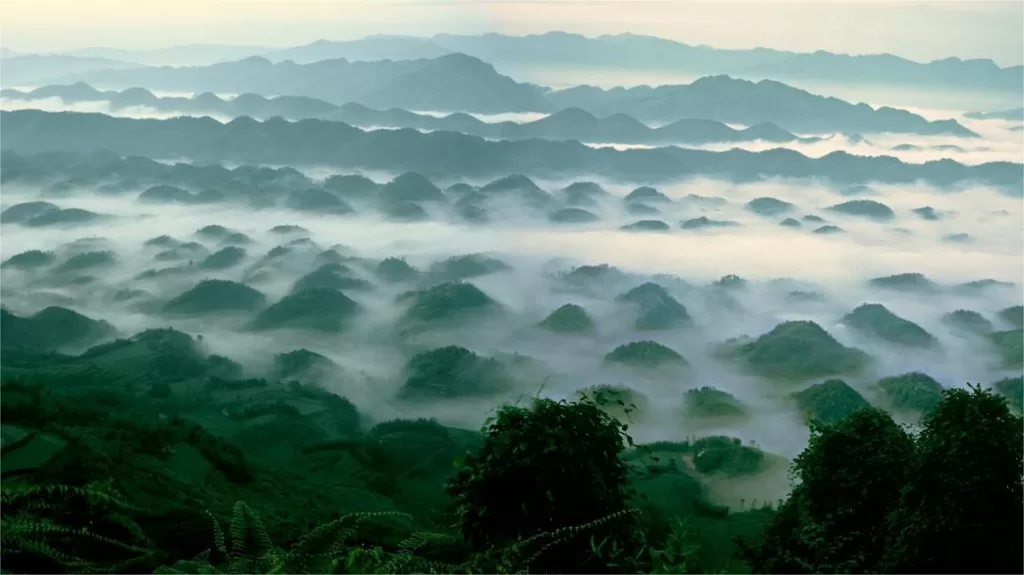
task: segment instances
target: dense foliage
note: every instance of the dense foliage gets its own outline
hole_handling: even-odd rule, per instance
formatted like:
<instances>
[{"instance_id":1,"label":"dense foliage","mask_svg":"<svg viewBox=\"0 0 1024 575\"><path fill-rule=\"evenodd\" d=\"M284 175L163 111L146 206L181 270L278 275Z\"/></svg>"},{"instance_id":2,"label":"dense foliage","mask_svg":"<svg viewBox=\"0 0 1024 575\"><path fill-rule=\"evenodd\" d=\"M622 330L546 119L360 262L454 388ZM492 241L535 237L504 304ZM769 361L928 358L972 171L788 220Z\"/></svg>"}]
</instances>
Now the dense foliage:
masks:
<instances>
[{"instance_id":1,"label":"dense foliage","mask_svg":"<svg viewBox=\"0 0 1024 575\"><path fill-rule=\"evenodd\" d=\"M503 406L489 425L480 451L466 458L464 466L454 478L449 489L457 504L463 536L472 547L481 550L497 545L505 545L565 526L583 525L609 517L616 517L616 524L628 520L626 486L628 475L626 464L620 457L626 443L622 426L608 416L595 403L583 400L574 404L537 399L531 407ZM601 565L589 561L587 539L568 542L549 555L538 558L532 567L542 572L589 571L603 570ZM619 544L627 544L628 529L619 531Z\"/></svg>"},{"instance_id":2,"label":"dense foliage","mask_svg":"<svg viewBox=\"0 0 1024 575\"><path fill-rule=\"evenodd\" d=\"M623 385L592 385L572 400L528 399L500 407L480 433L422 419L374 420L348 400L315 384L322 379L344 388L352 374L321 355L300 348L273 358L264 377L253 378L229 358L209 354L203 341L171 329L158 329L102 344L75 356L52 352L50 339L26 340L34 349L5 342L2 355L2 562L9 572L331 572L335 573L518 572L1020 572L1022 420L1002 397L980 390L946 390L925 412L921 432L913 435L837 379L798 393L812 413L810 445L794 462L794 490L777 510L752 498L727 508L715 503L708 487L722 481L754 486L777 458L735 437L716 436L634 446L628 429L655 411L653 401ZM503 390L509 368L526 358L487 358L455 346L421 352L407 366L405 400L413 404L423 396L462 397ZM741 417L747 407L726 392L705 386L677 396L685 417ZM910 385L907 398L934 397L923 373L890 378L895 387ZM1019 377L994 383L1000 395L1020 396ZM80 318L60 315L58 325L78 325ZM4 312L5 334L19 318Z\"/></svg>"},{"instance_id":3,"label":"dense foliage","mask_svg":"<svg viewBox=\"0 0 1024 575\"><path fill-rule=\"evenodd\" d=\"M1005 401L985 389L944 390L941 400L925 418L919 435L913 436L893 422L888 414L872 408L861 409L833 425L813 422L810 444L794 463L796 486L777 514L763 540L746 546L745 553L755 571L780 573L863 572L932 573L1012 573L1024 570L1024 534L1021 527L1022 491L1022 418L1011 413Z\"/></svg>"}]
</instances>

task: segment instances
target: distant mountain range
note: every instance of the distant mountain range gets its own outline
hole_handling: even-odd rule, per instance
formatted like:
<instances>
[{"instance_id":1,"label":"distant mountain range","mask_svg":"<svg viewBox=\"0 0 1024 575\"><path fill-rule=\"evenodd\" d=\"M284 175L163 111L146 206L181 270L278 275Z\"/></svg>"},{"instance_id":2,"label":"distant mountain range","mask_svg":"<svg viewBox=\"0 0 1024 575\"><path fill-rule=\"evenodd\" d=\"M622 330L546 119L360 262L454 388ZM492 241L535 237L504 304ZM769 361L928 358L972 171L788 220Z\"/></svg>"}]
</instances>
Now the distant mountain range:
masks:
<instances>
[{"instance_id":1,"label":"distant mountain range","mask_svg":"<svg viewBox=\"0 0 1024 575\"><path fill-rule=\"evenodd\" d=\"M1014 121L1024 121L1024 108L1016 108L1012 109L987 112L971 112L964 115L966 117L972 119L986 120L987 119L996 119Z\"/></svg>"},{"instance_id":2,"label":"distant mountain range","mask_svg":"<svg viewBox=\"0 0 1024 575\"><path fill-rule=\"evenodd\" d=\"M676 148L622 150L589 148L577 142L534 140L492 142L473 136L448 132L423 133L411 130L380 130L367 132L342 123L313 120L289 122L279 118L261 122L245 117L223 124L208 118L185 117L166 120L139 120L94 114L60 113L26 110L0 112L0 138L4 147L18 153L61 151L88 153L105 149L122 156L139 155L155 158L186 158L201 162L236 162L256 164L314 165L398 172L415 171L430 176L490 177L515 173L536 177L601 176L620 181L654 183L696 176L711 176L742 182L774 177L822 179L844 184L879 182L900 183L920 182L943 186L975 182L999 187L1018 196L1024 182L1024 166L1018 163L989 163L970 167L950 160L911 165L891 157L861 157L839 152L815 159L790 150L778 149L756 153L736 149L721 152Z\"/></svg>"},{"instance_id":3,"label":"distant mountain range","mask_svg":"<svg viewBox=\"0 0 1024 575\"><path fill-rule=\"evenodd\" d=\"M436 35L431 40L449 49L472 55L498 65L553 67L603 67L635 70L664 71L671 70L697 75L723 74L756 79L770 78L781 80L812 79L818 82L896 86L959 90L998 91L1024 94L1024 66L1000 67L989 59L964 60L952 58L920 63L889 54L854 56L823 51L799 53L761 48L738 50L728 50L692 45L650 36L628 34L606 35L593 38L561 32L550 32L545 34L522 36L491 34L470 36Z\"/></svg>"},{"instance_id":4,"label":"distant mountain range","mask_svg":"<svg viewBox=\"0 0 1024 575\"><path fill-rule=\"evenodd\" d=\"M190 45L151 50L123 50L107 48L93 48L66 53L70 56L98 57L147 65L204 65L258 55L275 62L286 60L307 63L328 59L369 60L411 60L437 57L454 52L467 54L502 67L519 68L598 68L648 72L674 72L693 76L723 74L757 80L769 78L785 81L807 80L838 85L888 86L961 91L998 92L1013 95L1024 94L1024 66L1000 67L991 60L950 58L922 63L888 54L855 56L828 52L800 53L762 48L731 50L692 45L656 37L630 34L606 35L591 38L563 32L549 33L516 37L499 34L469 35L442 34L427 38L400 36L370 36L357 40L337 42L322 40L305 45L283 49L255 46Z\"/></svg>"},{"instance_id":5,"label":"distant mountain range","mask_svg":"<svg viewBox=\"0 0 1024 575\"><path fill-rule=\"evenodd\" d=\"M278 116L289 120L316 119L339 121L355 126L373 128L409 128L425 131L454 131L496 140L542 139L573 140L590 143L612 143L651 145L733 143L761 140L774 143L815 142L822 138L801 138L770 123L757 124L745 129L734 129L723 123L711 120L687 119L652 128L623 113L600 118L578 108L567 108L533 122L485 122L465 113L458 113L440 117L397 109L378 111L354 102L338 106L322 100L289 96L269 98L249 93L225 100L209 92L190 97L158 97L145 89L135 88L122 91L100 91L84 83L70 85L48 86L28 92L8 89L0 91L0 97L11 100L32 100L58 98L67 104L86 102L106 102L113 112L134 107L144 107L166 113L236 117L247 116L262 120Z\"/></svg>"},{"instance_id":6,"label":"distant mountain range","mask_svg":"<svg viewBox=\"0 0 1024 575\"><path fill-rule=\"evenodd\" d=\"M580 107L598 115L625 113L645 122L656 123L670 121L683 115L699 118L748 125L760 122L772 122L792 131L806 133L848 132L859 133L882 132L977 136L954 120L929 121L918 115L903 110L887 107L873 108L865 104L853 104L837 98L820 96L771 80L755 82L722 76L700 78L691 84L669 86L604 89L582 86L549 93L546 99L557 108Z\"/></svg>"},{"instance_id":7,"label":"distant mountain range","mask_svg":"<svg viewBox=\"0 0 1024 575\"><path fill-rule=\"evenodd\" d=\"M312 64L276 63L257 57L202 67L180 68L169 67L98 71L74 75L70 79L102 86L124 88L140 86L153 90L301 96L320 99L336 104L355 102L378 109L397 108L420 110L484 113L521 112L551 112L568 108L580 108L600 117L624 113L648 124L665 124L684 119L701 119L752 126L769 122L791 132L825 134L837 132L884 132L975 136L954 120L930 121L907 111L884 107L875 109L865 104L854 105L836 98L823 97L774 81L753 82L722 76L707 77L685 85L605 89L583 86L554 92L531 84L519 83L497 72L492 65L464 54L450 54L433 59L402 61L351 62L343 59L320 61Z\"/></svg>"},{"instance_id":8,"label":"distant mountain range","mask_svg":"<svg viewBox=\"0 0 1024 575\"><path fill-rule=\"evenodd\" d=\"M438 58L400 61L352 62L343 59L325 60L309 64L298 64L288 61L277 63L258 57L200 67L150 67L131 70L111 70L90 72L70 77L92 84L113 87L141 86L152 90L235 93L304 96L340 104L351 101L370 103L380 107L395 107L431 110L458 110L481 113L537 111L550 108L540 87L517 82L496 72L492 66L480 60L461 54L449 54Z\"/></svg>"},{"instance_id":9,"label":"distant mountain range","mask_svg":"<svg viewBox=\"0 0 1024 575\"><path fill-rule=\"evenodd\" d=\"M269 47L245 45L190 44L151 49L123 49L103 47L94 47L65 52L63 55L86 58L101 58L126 62L147 66L187 66L208 65L220 62L237 60L271 51Z\"/></svg>"},{"instance_id":10,"label":"distant mountain range","mask_svg":"<svg viewBox=\"0 0 1024 575\"><path fill-rule=\"evenodd\" d=\"M4 86L33 86L50 81L54 78L105 70L141 68L138 64L102 58L90 58L61 55L25 55L5 53L0 61L0 80Z\"/></svg>"}]
</instances>

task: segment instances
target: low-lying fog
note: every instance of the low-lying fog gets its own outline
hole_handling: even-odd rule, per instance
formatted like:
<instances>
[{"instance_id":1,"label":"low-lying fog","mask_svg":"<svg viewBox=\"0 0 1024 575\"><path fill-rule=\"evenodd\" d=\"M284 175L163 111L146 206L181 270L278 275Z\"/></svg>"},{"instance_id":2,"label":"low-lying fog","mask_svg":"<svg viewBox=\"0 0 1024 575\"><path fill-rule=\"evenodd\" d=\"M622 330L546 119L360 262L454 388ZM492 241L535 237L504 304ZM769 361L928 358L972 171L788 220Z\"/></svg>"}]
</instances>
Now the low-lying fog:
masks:
<instances>
[{"instance_id":1,"label":"low-lying fog","mask_svg":"<svg viewBox=\"0 0 1024 575\"><path fill-rule=\"evenodd\" d=\"M335 390L376 418L430 414L450 424L478 426L497 403L535 394L567 398L580 388L603 383L624 384L642 393L650 402L630 429L638 440L680 439L696 433L729 433L787 458L799 453L807 439L806 427L788 395L802 387L761 379L715 357L712 346L732 337L764 334L782 321L811 318L844 344L867 351L875 361L865 373L845 379L870 401L879 399L874 383L882 377L922 370L947 386L990 382L1016 372L1002 370L988 340L955 332L941 317L959 308L975 310L1005 330L996 317L998 310L1020 303L1024 277L1022 201L980 187L949 194L922 187L880 186L857 196L886 204L895 215L886 222L825 209L850 199L825 186L778 183L737 185L703 179L659 188L671 201L649 201L650 215L629 214L622 199L631 190L602 181L611 194L587 208L601 219L587 224L559 225L515 206L495 207L491 224L462 224L440 207L428 209L431 220L396 223L361 208L356 215L323 216L279 208L256 210L221 204L180 206L139 203L138 190L118 196L99 196L92 189L66 190L50 198L38 189L5 185L1 207L42 198L63 208L80 208L114 217L90 226L63 228L3 224L3 259L32 249L55 251L57 264L76 253L111 249L116 265L84 272L94 280L53 283L42 270L2 270L3 304L19 316L58 304L111 323L125 336L149 327L173 327L203 338L210 351L231 357L258 375L273 355L302 347L323 354L359 377L336 383ZM340 333L244 330L244 318L233 316L174 317L161 314L159 306L208 277L244 282L277 302L295 281L324 263L318 254L331 247L372 287L344 292L367 309L351 329ZM430 284L392 285L373 273L380 259L399 256L424 272L446 257L483 252L511 267L467 279L502 305L504 317L405 337L394 328L407 304L394 301L400 293ZM406 361L420 350L457 343L484 356L517 352L543 362L545 375L505 396L438 401L413 407L395 400ZM881 303L898 316L915 322L940 340L938 348L910 350L860 334L838 323L843 316L865 302ZM636 331L635 312L614 297L647 281L657 281L685 306L696 324L687 329ZM751 407L753 418L716 429L692 425L679 414L683 391L703 386L717 386ZM601 360L618 345L652 339L681 353L691 366L671 375L612 370ZM869 278L918 271L944 287L989 278L1016 284L968 294L946 289L925 295L868 287ZM249 236L242 263L223 269L201 269L200 261L226 244L197 237L195 231L214 223ZM536 324L567 302L581 305L595 321L596 332L583 336L558 335L539 329ZM556 275L580 265L604 263L617 267L624 275L575 289ZM204 245L188 263L154 260L161 249L143 243L163 234ZM794 204L788 213L768 216L751 212L744 204L757 197L771 197ZM671 226L667 233L637 233L617 228L641 219L658 219ZM679 222L701 217L739 225L705 230L680 229ZM746 287L712 289L708 284L730 273L748 280ZM304 237L285 258L265 259L268 250ZM126 289L145 291L141 298L115 303L114 293ZM821 293L821 301L794 301L793 290ZM180 271L145 279L140 272L178 267ZM305 229L285 234L269 232L272 227L288 224ZM931 206L937 219L924 219L912 209ZM827 224L844 230L830 235L811 231ZM554 193L570 182L537 182ZM786 216L802 223L798 229L779 225ZM770 491L780 495L786 484L781 478ZM329 176L328 170L312 170L315 177ZM820 216L824 222L806 221L803 216ZM389 175L371 174L381 182Z\"/></svg>"},{"instance_id":2,"label":"low-lying fog","mask_svg":"<svg viewBox=\"0 0 1024 575\"><path fill-rule=\"evenodd\" d=\"M967 128L978 134L981 138L965 138L954 136L927 136L910 134L877 133L852 136L836 134L815 142L794 142L783 144L759 140L735 143L730 142L683 147L720 151L738 148L754 151L760 151L782 147L798 151L808 157L821 157L838 150L862 156L889 156L913 163L921 163L949 158L963 164L974 165L998 161L1024 163L1024 140L1021 136L1020 123L1000 120L977 120L962 117L964 111L914 108L909 110L930 120L955 119ZM30 100L0 99L0 109L7 110L31 109L101 113L121 117L166 119L186 114L158 110L143 106L114 109L107 102L99 101L68 104L57 98ZM468 114L486 122L530 122L546 117L541 113L509 113L505 114ZM594 147L635 148L651 148L656 146L610 142L584 142ZM217 114L203 114L223 123L231 121L233 117ZM415 113L444 117L449 113L419 111ZM362 128L365 129L396 129L388 126ZM748 126L729 124L737 130ZM175 94L187 97L193 94Z\"/></svg>"}]
</instances>

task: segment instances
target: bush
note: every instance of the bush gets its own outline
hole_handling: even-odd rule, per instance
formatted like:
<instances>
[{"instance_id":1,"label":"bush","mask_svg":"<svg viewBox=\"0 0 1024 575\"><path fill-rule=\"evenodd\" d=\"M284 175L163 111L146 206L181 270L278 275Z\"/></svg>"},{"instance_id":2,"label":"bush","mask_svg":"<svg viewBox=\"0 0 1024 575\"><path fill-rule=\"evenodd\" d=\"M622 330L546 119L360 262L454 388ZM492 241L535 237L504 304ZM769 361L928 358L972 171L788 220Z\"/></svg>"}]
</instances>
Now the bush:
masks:
<instances>
[{"instance_id":1,"label":"bush","mask_svg":"<svg viewBox=\"0 0 1024 575\"><path fill-rule=\"evenodd\" d=\"M456 501L463 536L470 545L478 550L508 544L561 528L586 524L608 516L626 514L628 468L620 456L628 440L624 427L587 399L571 402L538 399L529 407L507 405L502 407L484 430L484 442L479 451L467 457L464 465L447 488ZM543 572L595 572L604 570L602 565L595 565L585 537L576 536L541 555L528 569ZM625 528L620 536L628 541L633 535ZM622 524L615 522L599 527L602 531Z\"/></svg>"},{"instance_id":2,"label":"bush","mask_svg":"<svg viewBox=\"0 0 1024 575\"><path fill-rule=\"evenodd\" d=\"M813 422L808 446L794 461L793 474L798 483L767 531L764 540L745 552L754 572L779 573L853 573L876 572L882 555L887 516L895 506L907 474L907 462L913 460L914 440L884 412L870 408L857 411L834 426Z\"/></svg>"},{"instance_id":3,"label":"bush","mask_svg":"<svg viewBox=\"0 0 1024 575\"><path fill-rule=\"evenodd\" d=\"M909 469L909 480L891 517L882 570L890 572L919 573L932 572L1015 573L1024 571L1024 525L1021 521L1024 467L1024 449L1021 418L1010 413L1006 401L987 390L974 388L944 391L942 402L926 417L918 443L918 452Z\"/></svg>"}]
</instances>

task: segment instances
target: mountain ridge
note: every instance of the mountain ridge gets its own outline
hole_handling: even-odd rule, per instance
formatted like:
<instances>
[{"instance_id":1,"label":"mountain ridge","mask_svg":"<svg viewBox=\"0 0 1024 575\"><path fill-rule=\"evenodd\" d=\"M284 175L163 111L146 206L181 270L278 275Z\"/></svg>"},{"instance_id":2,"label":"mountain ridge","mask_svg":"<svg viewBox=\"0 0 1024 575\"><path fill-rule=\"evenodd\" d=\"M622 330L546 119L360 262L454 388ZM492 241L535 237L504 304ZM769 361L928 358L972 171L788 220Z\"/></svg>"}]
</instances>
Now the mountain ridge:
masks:
<instances>
[{"instance_id":1,"label":"mountain ridge","mask_svg":"<svg viewBox=\"0 0 1024 575\"><path fill-rule=\"evenodd\" d=\"M912 165L891 157L861 157L838 151L816 159L783 148L754 153L738 149L720 152L671 147L633 150L594 149L579 143L542 140L488 141L478 137L449 132L421 133L410 129L366 131L341 123L309 119L291 123L277 117L261 123L246 117L223 124L208 118L183 117L165 120L139 120L92 114L22 110L0 112L0 132L4 147L20 154L53 151L88 152L107 150L120 155L141 155L155 158L186 157L199 161L331 166L400 172L414 171L426 175L471 177L516 174L548 178L583 175L602 176L625 182L664 182L705 175L737 181L758 181L767 178L816 178L844 184L877 182L902 183L920 182L944 187L971 182L999 187L1004 193L1020 195L1024 174L1021 163L993 162L970 167L948 159Z\"/></svg>"},{"instance_id":2,"label":"mountain ridge","mask_svg":"<svg viewBox=\"0 0 1024 575\"><path fill-rule=\"evenodd\" d=\"M653 128L628 115L616 114L601 118L579 108L567 108L540 119L528 122L486 122L464 113L456 113L440 117L427 114L420 114L397 108L377 110L352 102L337 106L321 100L291 96L268 98L254 94L242 94L232 99L223 99L209 92L190 97L159 97L144 89L103 92L83 83L71 85L42 87L28 92L13 90L0 90L0 97L18 100L30 100L56 97L68 104L84 102L108 102L113 110L142 106L169 113L219 114L231 117L248 116L262 120L280 116L288 120L319 119L338 121L362 128L407 128L432 131L454 131L491 139L525 139L534 138L572 140L590 143L613 143L651 145L730 143L760 140L780 143L820 141L820 138L801 138L769 122L761 123L742 129L735 129L721 122L699 119L684 119Z\"/></svg>"},{"instance_id":3,"label":"mountain ridge","mask_svg":"<svg viewBox=\"0 0 1024 575\"><path fill-rule=\"evenodd\" d=\"M566 108L581 108L601 117L623 112L645 123L668 123L683 119L706 119L748 125L770 122L784 129L805 134L844 132L887 132L976 136L954 120L931 121L905 110L851 103L841 99L819 95L772 80L753 82L722 75L703 77L689 84L604 89L585 85L556 91L517 81L498 72L491 64L465 54L449 54L438 58L407 61L355 62L339 59L300 65L289 61L274 63L259 56L205 67L179 68L168 67L86 73L70 77L70 81L86 81L90 84L117 87L141 86L152 90L262 94L312 97L336 104L356 102L379 108L485 113L550 112Z\"/></svg>"}]
</instances>

